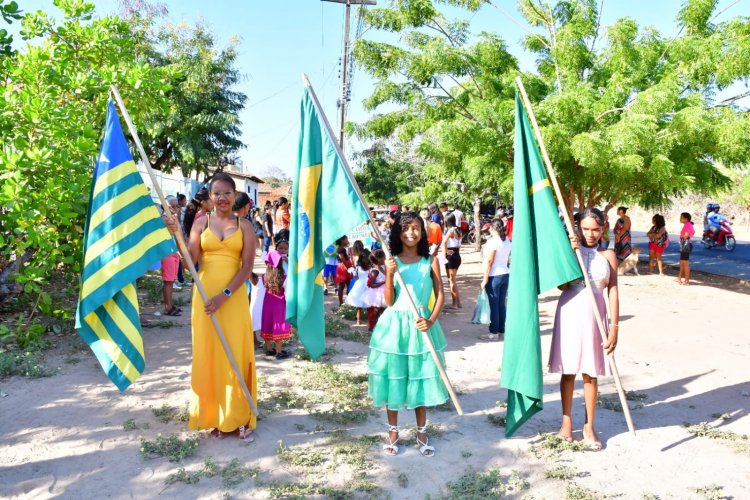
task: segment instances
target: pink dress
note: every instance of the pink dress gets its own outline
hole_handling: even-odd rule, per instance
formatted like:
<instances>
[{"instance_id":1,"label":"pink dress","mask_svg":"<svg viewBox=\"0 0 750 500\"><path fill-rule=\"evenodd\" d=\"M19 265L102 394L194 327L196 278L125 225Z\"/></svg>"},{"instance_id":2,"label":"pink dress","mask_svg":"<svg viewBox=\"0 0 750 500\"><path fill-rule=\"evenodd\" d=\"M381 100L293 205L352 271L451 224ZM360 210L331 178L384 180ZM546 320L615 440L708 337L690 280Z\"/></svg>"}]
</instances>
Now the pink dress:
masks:
<instances>
[{"instance_id":1,"label":"pink dress","mask_svg":"<svg viewBox=\"0 0 750 500\"><path fill-rule=\"evenodd\" d=\"M280 290L278 294L273 293L266 287L265 274L262 278L265 291L262 306L261 333L262 338L267 341L272 341L285 340L290 338L291 326L286 320L286 302L283 289Z\"/></svg>"},{"instance_id":2,"label":"pink dress","mask_svg":"<svg viewBox=\"0 0 750 500\"><path fill-rule=\"evenodd\" d=\"M570 285L561 295L558 304L555 318L549 362L549 373L586 374L593 377L610 374L610 367L605 358L605 354L588 293L582 283ZM605 256L595 248L588 248L581 246L581 252L595 296L597 305L606 329L608 329L608 319L605 294L610 277L610 265Z\"/></svg>"}]
</instances>

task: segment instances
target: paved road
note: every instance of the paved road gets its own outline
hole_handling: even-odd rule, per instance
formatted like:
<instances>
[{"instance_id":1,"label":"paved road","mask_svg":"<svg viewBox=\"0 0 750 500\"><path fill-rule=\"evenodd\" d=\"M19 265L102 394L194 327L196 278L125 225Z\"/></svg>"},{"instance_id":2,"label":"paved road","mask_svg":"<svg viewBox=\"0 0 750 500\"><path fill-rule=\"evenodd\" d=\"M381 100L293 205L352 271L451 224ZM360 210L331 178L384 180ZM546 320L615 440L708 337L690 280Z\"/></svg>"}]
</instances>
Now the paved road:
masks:
<instances>
[{"instance_id":1,"label":"paved road","mask_svg":"<svg viewBox=\"0 0 750 500\"><path fill-rule=\"evenodd\" d=\"M705 249L699 239L702 232L696 224L696 235L693 239L694 249L690 258L690 268L694 270L746 280L750 280L750 242L738 240L734 252L729 252L722 248ZM663 260L667 265L679 265L679 241L676 235L670 235L671 244L664 254ZM640 258L648 261L648 240L645 236L645 232L633 231L632 236L634 245L644 248ZM611 243L611 248L615 244Z\"/></svg>"}]
</instances>

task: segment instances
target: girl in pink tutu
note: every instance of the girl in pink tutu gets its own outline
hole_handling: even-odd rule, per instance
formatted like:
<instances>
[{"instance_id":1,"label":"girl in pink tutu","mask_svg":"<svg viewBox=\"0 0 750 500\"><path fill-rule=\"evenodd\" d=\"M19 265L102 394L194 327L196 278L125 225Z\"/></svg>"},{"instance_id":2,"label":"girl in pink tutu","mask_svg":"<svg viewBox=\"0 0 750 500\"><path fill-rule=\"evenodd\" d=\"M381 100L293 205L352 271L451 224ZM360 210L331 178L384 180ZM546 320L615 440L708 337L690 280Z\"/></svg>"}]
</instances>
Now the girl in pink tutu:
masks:
<instances>
[{"instance_id":1,"label":"girl in pink tutu","mask_svg":"<svg viewBox=\"0 0 750 500\"><path fill-rule=\"evenodd\" d=\"M289 357L289 352L283 348L283 341L290 339L291 326L286 320L286 303L284 291L284 285L286 277L284 270L284 255L277 250L273 250L267 254L265 261L266 265L266 272L262 279L265 290L262 307L261 335L265 343L265 356L274 356L278 359L284 359Z\"/></svg>"},{"instance_id":2,"label":"girl in pink tutu","mask_svg":"<svg viewBox=\"0 0 750 500\"><path fill-rule=\"evenodd\" d=\"M610 375L610 367L604 355L614 351L617 344L619 309L617 278L617 260L612 250L599 250L598 242L601 237L605 221L602 212L595 208L586 208L581 215L577 237L570 238L574 248L580 249L595 297L597 306L607 331L607 343L602 343L589 295L582 281L568 283L559 287L563 290L558 303L554 325L549 364L549 373L562 373L560 384L562 411L562 422L559 435L571 443L573 439L572 403L576 374L582 374L584 384L585 418L583 429L583 439L595 450L601 449L601 443L593 426L598 392L597 377L603 375Z\"/></svg>"}]
</instances>

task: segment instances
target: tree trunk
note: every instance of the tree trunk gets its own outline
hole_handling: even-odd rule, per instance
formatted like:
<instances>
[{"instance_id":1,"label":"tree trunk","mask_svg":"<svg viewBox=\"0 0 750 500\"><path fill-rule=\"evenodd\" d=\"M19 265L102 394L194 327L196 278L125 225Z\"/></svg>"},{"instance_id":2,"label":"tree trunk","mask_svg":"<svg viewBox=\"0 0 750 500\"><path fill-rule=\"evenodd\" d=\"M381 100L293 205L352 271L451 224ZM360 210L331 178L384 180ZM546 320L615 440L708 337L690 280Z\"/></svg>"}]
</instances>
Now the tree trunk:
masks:
<instances>
[{"instance_id":1,"label":"tree trunk","mask_svg":"<svg viewBox=\"0 0 750 500\"><path fill-rule=\"evenodd\" d=\"M475 232L475 237L476 235L474 246L475 250L478 251L481 249L481 229L480 210L481 200L478 196L474 198L473 207L474 222Z\"/></svg>"}]
</instances>

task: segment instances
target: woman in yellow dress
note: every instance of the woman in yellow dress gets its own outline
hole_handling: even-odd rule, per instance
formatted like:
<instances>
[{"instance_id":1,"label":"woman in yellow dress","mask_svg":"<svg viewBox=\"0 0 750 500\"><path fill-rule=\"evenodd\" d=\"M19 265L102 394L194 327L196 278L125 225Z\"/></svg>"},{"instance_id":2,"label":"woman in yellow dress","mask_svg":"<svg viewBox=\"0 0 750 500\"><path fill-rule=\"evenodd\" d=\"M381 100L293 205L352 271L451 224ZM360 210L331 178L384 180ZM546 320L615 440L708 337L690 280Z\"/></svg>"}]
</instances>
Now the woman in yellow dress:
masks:
<instances>
[{"instance_id":1,"label":"woman in yellow dress","mask_svg":"<svg viewBox=\"0 0 750 500\"><path fill-rule=\"evenodd\" d=\"M257 402L256 370L249 304L245 284L253 268L255 253L255 234L251 223L234 215L232 211L236 194L233 178L222 172L213 176L208 190L216 210L192 226L188 247L192 259L199 264L199 277L210 299L204 307L196 286L193 291L191 320L193 345L190 416L189 429L212 429L211 434L217 437L236 433L243 441L252 441L256 421L223 349L210 317L213 312L217 319L255 402Z\"/></svg>"}]
</instances>

